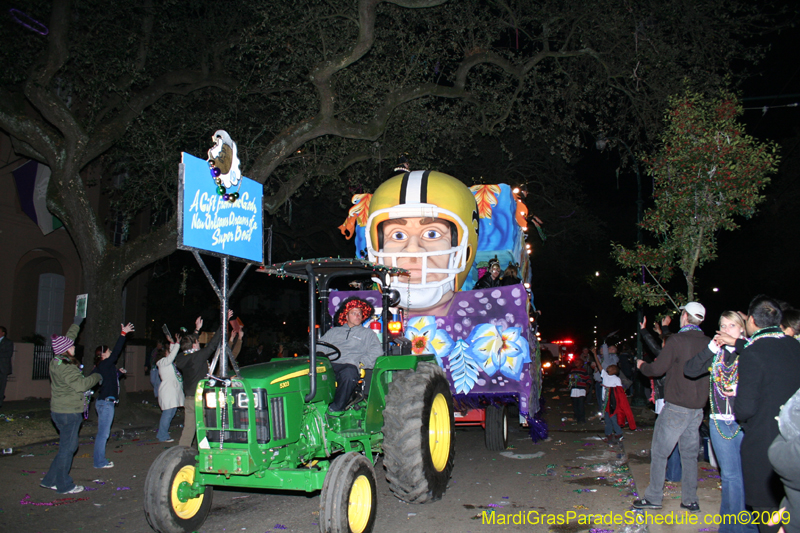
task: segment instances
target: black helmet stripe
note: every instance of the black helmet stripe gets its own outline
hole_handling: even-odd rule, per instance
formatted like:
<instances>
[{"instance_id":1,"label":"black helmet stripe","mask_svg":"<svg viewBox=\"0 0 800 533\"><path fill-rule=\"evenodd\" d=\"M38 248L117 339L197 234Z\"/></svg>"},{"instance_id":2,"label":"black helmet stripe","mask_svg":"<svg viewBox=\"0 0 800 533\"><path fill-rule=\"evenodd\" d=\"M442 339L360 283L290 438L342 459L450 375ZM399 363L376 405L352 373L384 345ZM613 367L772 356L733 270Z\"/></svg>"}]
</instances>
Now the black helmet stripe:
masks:
<instances>
[{"instance_id":1,"label":"black helmet stripe","mask_svg":"<svg viewBox=\"0 0 800 533\"><path fill-rule=\"evenodd\" d=\"M420 203L427 203L428 201L427 197L428 181L430 171L426 171L421 175L420 192Z\"/></svg>"},{"instance_id":2,"label":"black helmet stripe","mask_svg":"<svg viewBox=\"0 0 800 533\"><path fill-rule=\"evenodd\" d=\"M407 172L403 174L401 183L399 201L398 203L401 205L406 203L406 194L410 172Z\"/></svg>"},{"instance_id":3,"label":"black helmet stripe","mask_svg":"<svg viewBox=\"0 0 800 533\"><path fill-rule=\"evenodd\" d=\"M428 178L431 171L416 171L403 174L400 190L399 204L402 205L409 203L427 203L427 196Z\"/></svg>"}]
</instances>

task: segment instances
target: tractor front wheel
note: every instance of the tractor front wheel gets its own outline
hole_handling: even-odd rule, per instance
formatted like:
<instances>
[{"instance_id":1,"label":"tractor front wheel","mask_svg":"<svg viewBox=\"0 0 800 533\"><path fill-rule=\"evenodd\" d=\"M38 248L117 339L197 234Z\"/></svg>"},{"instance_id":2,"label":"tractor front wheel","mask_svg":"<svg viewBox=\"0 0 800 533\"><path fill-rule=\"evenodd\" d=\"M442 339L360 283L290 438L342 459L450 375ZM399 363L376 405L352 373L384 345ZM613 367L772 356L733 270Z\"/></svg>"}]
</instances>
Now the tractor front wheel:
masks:
<instances>
[{"instance_id":1,"label":"tractor front wheel","mask_svg":"<svg viewBox=\"0 0 800 533\"><path fill-rule=\"evenodd\" d=\"M368 533L373 530L377 506L376 481L373 466L363 455L353 452L348 452L334 459L325 478L321 494L320 513L320 533Z\"/></svg>"},{"instance_id":2,"label":"tractor front wheel","mask_svg":"<svg viewBox=\"0 0 800 533\"><path fill-rule=\"evenodd\" d=\"M455 428L452 395L444 372L438 365L430 363L419 363L415 371L396 372L387 394L384 415L384 464L391 490L396 497L408 503L424 503L441 499L448 485L454 463L455 441Z\"/></svg>"},{"instance_id":3,"label":"tractor front wheel","mask_svg":"<svg viewBox=\"0 0 800 533\"><path fill-rule=\"evenodd\" d=\"M196 450L187 447L177 446L164 451L154 462L149 469L145 482L144 508L147 521L154 531L161 533L184 533L198 530L204 522L211 508L213 495L213 487L207 485L203 494L194 498L187 498L183 493L194 483Z\"/></svg>"}]
</instances>

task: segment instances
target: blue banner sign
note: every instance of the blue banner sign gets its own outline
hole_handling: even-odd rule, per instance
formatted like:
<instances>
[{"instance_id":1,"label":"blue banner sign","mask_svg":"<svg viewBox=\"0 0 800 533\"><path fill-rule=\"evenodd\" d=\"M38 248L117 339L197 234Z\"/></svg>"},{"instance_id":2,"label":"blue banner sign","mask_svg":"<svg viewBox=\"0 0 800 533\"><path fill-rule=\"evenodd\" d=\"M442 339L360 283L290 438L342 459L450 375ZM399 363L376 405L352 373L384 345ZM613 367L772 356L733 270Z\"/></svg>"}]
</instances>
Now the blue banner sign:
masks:
<instances>
[{"instance_id":1,"label":"blue banner sign","mask_svg":"<svg viewBox=\"0 0 800 533\"><path fill-rule=\"evenodd\" d=\"M217 186L211 176L207 161L182 152L181 177L182 190L179 195L179 211L183 217L179 224L180 232L178 248L209 252L214 255L238 258L251 262L263 263L262 201L263 187L256 181L243 177L238 187L233 187L226 192L231 193L238 192L239 196L235 202L226 201L217 192Z\"/></svg>"}]
</instances>

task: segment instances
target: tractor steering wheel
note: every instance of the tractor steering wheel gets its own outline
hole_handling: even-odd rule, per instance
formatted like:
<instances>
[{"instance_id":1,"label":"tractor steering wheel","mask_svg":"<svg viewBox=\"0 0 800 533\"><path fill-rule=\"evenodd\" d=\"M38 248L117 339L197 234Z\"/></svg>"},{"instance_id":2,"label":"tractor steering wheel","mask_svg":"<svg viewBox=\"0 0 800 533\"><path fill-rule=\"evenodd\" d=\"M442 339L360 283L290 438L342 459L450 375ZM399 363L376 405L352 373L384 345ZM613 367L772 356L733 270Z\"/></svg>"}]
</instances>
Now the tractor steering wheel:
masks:
<instances>
[{"instance_id":1,"label":"tractor steering wheel","mask_svg":"<svg viewBox=\"0 0 800 533\"><path fill-rule=\"evenodd\" d=\"M331 362L338 360L342 355L340 350L334 345L323 341L317 340L316 343L318 346L321 345L329 348L333 350L332 352L322 353L322 355L328 357ZM330 357L331 355L335 355L335 357Z\"/></svg>"}]
</instances>

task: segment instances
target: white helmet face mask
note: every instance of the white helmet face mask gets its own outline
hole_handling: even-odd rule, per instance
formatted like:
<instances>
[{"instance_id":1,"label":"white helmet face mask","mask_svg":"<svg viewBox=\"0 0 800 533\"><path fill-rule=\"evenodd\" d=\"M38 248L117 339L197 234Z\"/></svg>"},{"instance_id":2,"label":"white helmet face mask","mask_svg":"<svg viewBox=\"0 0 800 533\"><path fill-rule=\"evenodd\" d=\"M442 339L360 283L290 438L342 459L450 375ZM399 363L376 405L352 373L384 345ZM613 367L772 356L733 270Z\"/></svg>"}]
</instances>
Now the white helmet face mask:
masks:
<instances>
[{"instance_id":1,"label":"white helmet face mask","mask_svg":"<svg viewBox=\"0 0 800 533\"><path fill-rule=\"evenodd\" d=\"M449 221L455 221L459 226L461 237L457 245L445 250L410 252L387 252L376 249L369 231L365 232L369 261L394 267L403 267L397 263L399 258L419 258L421 265L421 278L419 283L404 281L408 277L398 277L393 279L392 286L400 292L401 297L400 306L412 309L426 309L436 306L447 292L455 292L455 280L457 275L465 269L467 258L468 237L466 224L453 212L435 205L434 204L408 204L380 210L370 214L366 228L370 228L374 218L388 212L388 221L409 218L445 218ZM438 268L429 266L428 258L450 255L446 268ZM444 279L427 281L430 274L446 274Z\"/></svg>"}]
</instances>

